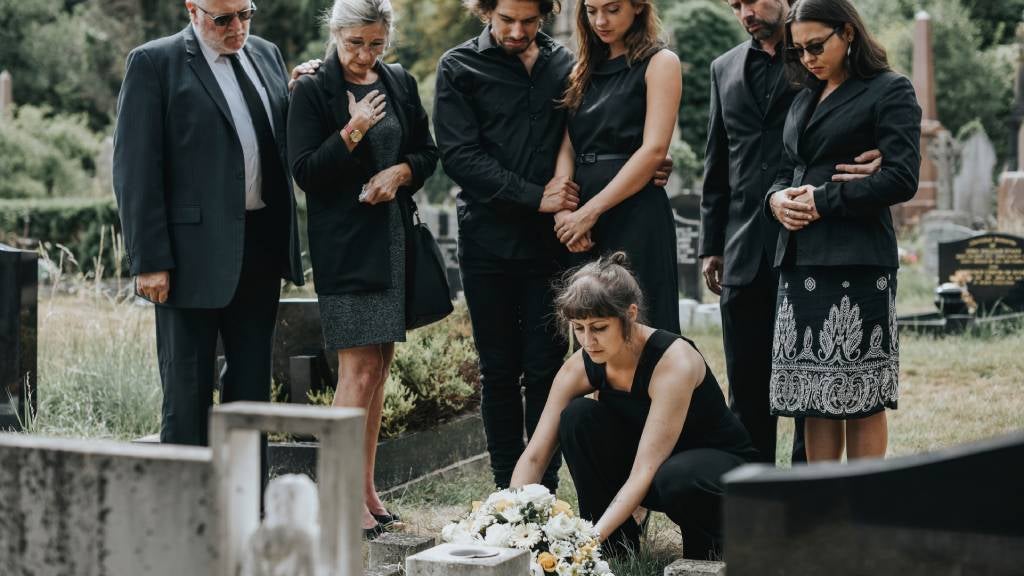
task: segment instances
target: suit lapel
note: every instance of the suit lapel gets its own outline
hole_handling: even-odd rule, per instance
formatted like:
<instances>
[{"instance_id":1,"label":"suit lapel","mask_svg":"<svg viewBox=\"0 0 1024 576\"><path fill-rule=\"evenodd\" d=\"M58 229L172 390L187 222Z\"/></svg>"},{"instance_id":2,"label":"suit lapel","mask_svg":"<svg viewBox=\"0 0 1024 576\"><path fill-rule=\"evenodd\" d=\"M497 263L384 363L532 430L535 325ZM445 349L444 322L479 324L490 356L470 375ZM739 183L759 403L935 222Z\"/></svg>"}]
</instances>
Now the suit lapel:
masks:
<instances>
[{"instance_id":1,"label":"suit lapel","mask_svg":"<svg viewBox=\"0 0 1024 576\"><path fill-rule=\"evenodd\" d=\"M350 119L348 109L347 84L344 79L340 62L335 54L325 60L324 65L324 87L328 95L328 105L338 127L344 127Z\"/></svg>"},{"instance_id":2,"label":"suit lapel","mask_svg":"<svg viewBox=\"0 0 1024 576\"><path fill-rule=\"evenodd\" d=\"M824 118L866 90L867 86L861 79L851 78L846 81L817 106L807 125L807 130L811 129Z\"/></svg>"},{"instance_id":3,"label":"suit lapel","mask_svg":"<svg viewBox=\"0 0 1024 576\"><path fill-rule=\"evenodd\" d=\"M812 107L816 99L819 92L812 90L802 90L796 97L793 102L789 113L791 118L795 120L794 124L787 120L784 130L784 142L792 143L794 154L800 157L800 144L808 122Z\"/></svg>"},{"instance_id":4,"label":"suit lapel","mask_svg":"<svg viewBox=\"0 0 1024 576\"><path fill-rule=\"evenodd\" d=\"M739 73L740 79L746 90L748 95L748 104L758 115L763 116L757 102L759 101L758 96L754 91L752 84L749 80L747 73L748 67L748 63L753 47L753 38L744 44L745 48L742 51L741 65L737 69Z\"/></svg>"},{"instance_id":5,"label":"suit lapel","mask_svg":"<svg viewBox=\"0 0 1024 576\"><path fill-rule=\"evenodd\" d=\"M204 56L196 38L193 28L189 24L183 32L185 49L188 54L188 63L207 92L217 105L225 119L232 127L237 132L228 104L218 83Z\"/></svg>"}]
</instances>

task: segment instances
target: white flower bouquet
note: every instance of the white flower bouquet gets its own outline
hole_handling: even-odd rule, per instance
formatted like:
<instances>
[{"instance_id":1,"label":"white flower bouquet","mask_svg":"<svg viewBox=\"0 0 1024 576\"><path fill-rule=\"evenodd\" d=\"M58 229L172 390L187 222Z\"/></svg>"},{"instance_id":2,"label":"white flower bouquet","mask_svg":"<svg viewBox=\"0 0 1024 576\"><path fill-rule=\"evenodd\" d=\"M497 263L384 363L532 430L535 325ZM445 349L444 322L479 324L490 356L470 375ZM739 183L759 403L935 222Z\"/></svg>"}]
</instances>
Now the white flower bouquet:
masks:
<instances>
[{"instance_id":1,"label":"white flower bouquet","mask_svg":"<svg viewBox=\"0 0 1024 576\"><path fill-rule=\"evenodd\" d=\"M538 576L550 575L565 576L613 576L607 562L601 559L597 532L591 523L575 516L569 504L557 499L542 485L532 484L519 489L502 490L491 495L483 502L474 502L472 511L465 519L444 526L441 536L444 541L459 544L483 544L492 546L530 550L532 570Z\"/></svg>"}]
</instances>

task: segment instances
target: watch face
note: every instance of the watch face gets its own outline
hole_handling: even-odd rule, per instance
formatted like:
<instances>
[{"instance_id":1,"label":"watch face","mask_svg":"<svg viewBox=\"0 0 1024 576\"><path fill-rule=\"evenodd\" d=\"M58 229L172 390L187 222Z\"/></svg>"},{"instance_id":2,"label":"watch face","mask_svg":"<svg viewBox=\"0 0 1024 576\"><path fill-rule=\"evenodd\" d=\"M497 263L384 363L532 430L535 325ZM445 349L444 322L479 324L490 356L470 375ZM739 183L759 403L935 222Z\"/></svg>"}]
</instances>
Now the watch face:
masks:
<instances>
[{"instance_id":1,"label":"watch face","mask_svg":"<svg viewBox=\"0 0 1024 576\"><path fill-rule=\"evenodd\" d=\"M363 136L362 132L354 129L350 131L350 139L355 143L359 143Z\"/></svg>"}]
</instances>

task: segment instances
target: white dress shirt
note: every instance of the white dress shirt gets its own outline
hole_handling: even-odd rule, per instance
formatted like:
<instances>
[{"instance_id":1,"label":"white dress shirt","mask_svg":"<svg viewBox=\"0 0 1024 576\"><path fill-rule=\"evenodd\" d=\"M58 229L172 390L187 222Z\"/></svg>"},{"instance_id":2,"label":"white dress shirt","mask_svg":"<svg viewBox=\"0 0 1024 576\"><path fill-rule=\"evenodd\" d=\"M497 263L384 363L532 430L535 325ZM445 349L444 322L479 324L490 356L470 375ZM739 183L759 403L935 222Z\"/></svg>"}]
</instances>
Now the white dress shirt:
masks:
<instances>
[{"instance_id":1,"label":"white dress shirt","mask_svg":"<svg viewBox=\"0 0 1024 576\"><path fill-rule=\"evenodd\" d=\"M193 26L197 40L208 63L227 102L243 152L246 188L245 193L245 202L246 210L255 210L266 207L261 198L262 188L262 178L258 142L253 123L242 92L228 57L214 51L205 44L198 30ZM238 52L243 69L256 88L263 103L272 131L275 130L267 93L244 49Z\"/></svg>"}]
</instances>

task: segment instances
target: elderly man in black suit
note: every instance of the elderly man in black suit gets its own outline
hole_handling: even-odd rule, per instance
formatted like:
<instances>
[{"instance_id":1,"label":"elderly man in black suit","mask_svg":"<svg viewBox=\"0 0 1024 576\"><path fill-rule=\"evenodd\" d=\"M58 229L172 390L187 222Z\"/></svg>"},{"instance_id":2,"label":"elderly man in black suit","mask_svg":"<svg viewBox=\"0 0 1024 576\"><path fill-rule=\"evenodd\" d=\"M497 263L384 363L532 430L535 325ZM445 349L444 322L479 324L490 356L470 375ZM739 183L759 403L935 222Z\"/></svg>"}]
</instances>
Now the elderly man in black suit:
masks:
<instances>
[{"instance_id":1,"label":"elderly man in black suit","mask_svg":"<svg viewBox=\"0 0 1024 576\"><path fill-rule=\"evenodd\" d=\"M212 402L215 350L219 333L228 365L222 380L221 401L269 401L273 336L282 278L300 285L303 281L298 248L295 200L286 170L285 131L289 77L277 46L248 33L256 8L249 0L188 0L184 3L192 21L179 33L141 45L128 56L126 74L119 97L114 160L114 182L131 274L135 276L137 293L156 304L157 347L163 391L161 442L200 445L208 443L208 412Z\"/></svg>"},{"instance_id":2,"label":"elderly man in black suit","mask_svg":"<svg viewBox=\"0 0 1024 576\"><path fill-rule=\"evenodd\" d=\"M720 56L711 65L712 93L701 212L700 252L706 285L720 297L731 408L749 432L763 462L776 463L776 419L769 411L769 385L778 274L771 266L780 226L762 214L765 193L772 187L782 162L782 132L786 116L798 88L787 81L783 72L783 45L788 4L786 0L726 0L751 38ZM881 156L875 149L858 157L855 164L837 166L836 181L859 179L878 171ZM805 462L802 421L798 419L792 457L794 462Z\"/></svg>"}]
</instances>

